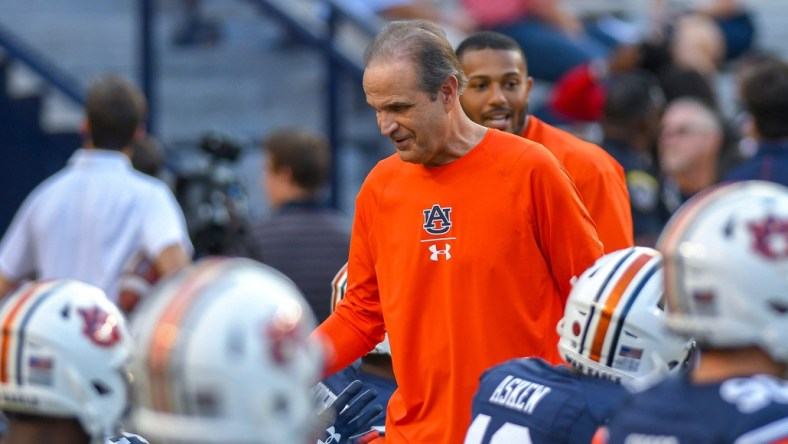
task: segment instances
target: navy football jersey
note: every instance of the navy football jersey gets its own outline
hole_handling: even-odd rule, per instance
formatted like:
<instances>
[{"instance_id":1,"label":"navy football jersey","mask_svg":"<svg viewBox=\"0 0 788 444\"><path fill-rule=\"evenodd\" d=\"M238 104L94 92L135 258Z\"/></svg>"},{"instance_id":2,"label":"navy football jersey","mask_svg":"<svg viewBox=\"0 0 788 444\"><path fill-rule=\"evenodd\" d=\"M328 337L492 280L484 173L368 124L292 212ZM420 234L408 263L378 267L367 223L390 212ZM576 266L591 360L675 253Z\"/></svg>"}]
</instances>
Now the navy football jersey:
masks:
<instances>
[{"instance_id":1,"label":"navy football jersey","mask_svg":"<svg viewBox=\"0 0 788 444\"><path fill-rule=\"evenodd\" d=\"M554 366L539 358L523 358L508 361L491 368L483 374L472 404L472 422L465 437L465 444L494 444L525 443L542 444L579 443L588 444L597 428L603 423L614 406L622 402L628 393L624 387L614 382L579 374L566 366Z\"/></svg>"},{"instance_id":2,"label":"navy football jersey","mask_svg":"<svg viewBox=\"0 0 788 444\"><path fill-rule=\"evenodd\" d=\"M322 405L324 407L328 406L347 386L355 380L360 380L365 389L374 389L377 393L377 397L370 405L369 407L380 404L384 409L384 414L380 415L372 425L376 430L384 430L385 426L385 409L392 394L397 387L396 382L390 379L370 374L360 370L360 359L344 369L328 377L315 386L315 396Z\"/></svg>"},{"instance_id":3,"label":"navy football jersey","mask_svg":"<svg viewBox=\"0 0 788 444\"><path fill-rule=\"evenodd\" d=\"M595 443L650 443L693 444L715 443L757 444L788 443L788 382L764 375L728 379L722 383L692 384L686 375L668 378L651 388L634 396L621 405L612 418L606 432L602 429L595 439Z\"/></svg>"}]
</instances>

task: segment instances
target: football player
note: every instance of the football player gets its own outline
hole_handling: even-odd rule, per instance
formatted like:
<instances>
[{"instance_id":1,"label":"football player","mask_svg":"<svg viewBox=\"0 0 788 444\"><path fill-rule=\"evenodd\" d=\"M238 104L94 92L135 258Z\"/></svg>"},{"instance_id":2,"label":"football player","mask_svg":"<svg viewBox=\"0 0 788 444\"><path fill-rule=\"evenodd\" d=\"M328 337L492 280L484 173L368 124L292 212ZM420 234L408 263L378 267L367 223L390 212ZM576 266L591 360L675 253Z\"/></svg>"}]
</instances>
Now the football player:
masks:
<instances>
[{"instance_id":1,"label":"football player","mask_svg":"<svg viewBox=\"0 0 788 444\"><path fill-rule=\"evenodd\" d=\"M679 377L669 378L634 397L621 406L606 429L600 429L594 443L738 443L788 443L788 384L785 380L788 366L788 188L769 182L750 181L717 186L691 199L674 214L656 244L665 259L666 324L672 331L696 338L700 351L698 365Z\"/></svg>"},{"instance_id":2,"label":"football player","mask_svg":"<svg viewBox=\"0 0 788 444\"><path fill-rule=\"evenodd\" d=\"M381 411L364 409L374 395L359 391L358 384L331 406L333 411L318 417L311 390L317 381L324 365L321 346L307 337L316 325L314 317L304 299L292 282L274 269L248 259L206 257L167 280L160 282L135 310L131 324L136 343L131 362L136 397L132 406L131 425L157 443L313 443L325 433L326 421L335 422L326 442L345 442L356 430L367 430L371 416ZM339 426L342 433L334 433Z\"/></svg>"},{"instance_id":3,"label":"football player","mask_svg":"<svg viewBox=\"0 0 788 444\"><path fill-rule=\"evenodd\" d=\"M326 378L315 386L315 396L320 404L326 405L331 402L354 381L358 380L362 382L364 386L372 388L377 394L375 402L383 408L387 405L389 399L397 386L392 366L390 346L387 337L364 357L342 370ZM332 310L343 299L347 284L347 263L338 272L332 281L332 299L331 304ZM379 416L373 423L373 428L381 433L385 433L385 414Z\"/></svg>"},{"instance_id":4,"label":"football player","mask_svg":"<svg viewBox=\"0 0 788 444\"><path fill-rule=\"evenodd\" d=\"M128 394L126 365L132 342L124 317L101 289L78 281L61 279L28 282L3 301L0 311L2 334L0 350L0 407L8 419L8 431L0 442L20 444L49 444L110 443L135 444L148 442L138 436L120 432L120 423L128 404Z\"/></svg>"},{"instance_id":5,"label":"football player","mask_svg":"<svg viewBox=\"0 0 788 444\"><path fill-rule=\"evenodd\" d=\"M534 443L538 444L589 443L599 425L604 423L613 407L622 402L629 392L625 386L635 386L662 376L686 361L691 349L691 341L669 335L664 329L662 270L661 254L651 248L632 247L607 254L598 260L576 280L570 293L563 317L557 326L560 337L558 348L562 357L569 365L554 366L539 358L524 358L511 360L498 365L484 373L472 404L472 421L465 438L465 444Z\"/></svg>"}]
</instances>

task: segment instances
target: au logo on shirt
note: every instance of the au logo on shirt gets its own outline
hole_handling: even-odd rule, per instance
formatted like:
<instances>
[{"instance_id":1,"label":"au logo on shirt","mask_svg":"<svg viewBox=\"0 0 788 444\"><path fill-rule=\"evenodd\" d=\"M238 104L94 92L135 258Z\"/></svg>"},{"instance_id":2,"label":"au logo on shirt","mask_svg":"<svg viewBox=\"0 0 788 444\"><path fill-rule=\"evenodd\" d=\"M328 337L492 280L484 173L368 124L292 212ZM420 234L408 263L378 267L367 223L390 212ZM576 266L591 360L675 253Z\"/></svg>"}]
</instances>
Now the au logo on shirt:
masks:
<instances>
[{"instance_id":1,"label":"au logo on shirt","mask_svg":"<svg viewBox=\"0 0 788 444\"><path fill-rule=\"evenodd\" d=\"M450 219L451 207L442 207L435 203L430 209L423 210L424 218L423 228L430 234L435 235L441 235L447 233L450 229L452 224Z\"/></svg>"}]
</instances>

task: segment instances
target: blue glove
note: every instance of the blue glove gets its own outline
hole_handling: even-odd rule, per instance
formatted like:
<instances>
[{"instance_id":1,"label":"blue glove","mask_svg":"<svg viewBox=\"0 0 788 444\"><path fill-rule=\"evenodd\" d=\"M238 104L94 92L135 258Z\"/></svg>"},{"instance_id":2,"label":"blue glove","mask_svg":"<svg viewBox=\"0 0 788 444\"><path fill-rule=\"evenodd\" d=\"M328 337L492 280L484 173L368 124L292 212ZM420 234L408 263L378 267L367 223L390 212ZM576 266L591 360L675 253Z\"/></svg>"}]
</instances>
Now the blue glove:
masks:
<instances>
[{"instance_id":1,"label":"blue glove","mask_svg":"<svg viewBox=\"0 0 788 444\"><path fill-rule=\"evenodd\" d=\"M372 389L362 391L363 385L360 380L355 380L342 391L320 416L324 423L328 425L324 440L318 440L318 444L349 444L357 442L367 442L372 424L382 412L383 408L380 404L370 405L373 400L377 397L377 393Z\"/></svg>"}]
</instances>

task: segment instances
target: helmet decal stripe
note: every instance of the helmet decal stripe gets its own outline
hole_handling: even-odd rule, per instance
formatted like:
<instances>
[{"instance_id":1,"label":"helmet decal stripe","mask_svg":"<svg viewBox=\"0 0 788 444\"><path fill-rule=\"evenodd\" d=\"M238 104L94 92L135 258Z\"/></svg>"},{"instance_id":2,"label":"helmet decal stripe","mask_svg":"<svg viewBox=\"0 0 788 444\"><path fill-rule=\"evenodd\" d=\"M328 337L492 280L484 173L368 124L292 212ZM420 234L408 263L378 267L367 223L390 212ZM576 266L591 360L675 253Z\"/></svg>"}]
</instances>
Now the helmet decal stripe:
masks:
<instances>
[{"instance_id":1,"label":"helmet decal stripe","mask_svg":"<svg viewBox=\"0 0 788 444\"><path fill-rule=\"evenodd\" d=\"M18 342L16 348L16 361L15 365L16 381L18 385L23 385L22 375L23 353L25 335L27 326L32 316L45 300L46 300L58 290L68 284L68 281L60 281L44 291L39 292L31 303L29 307L25 312L19 324Z\"/></svg>"},{"instance_id":2,"label":"helmet decal stripe","mask_svg":"<svg viewBox=\"0 0 788 444\"><path fill-rule=\"evenodd\" d=\"M200 295L205 287L211 284L215 277L224 271L224 267L216 266L221 263L223 259L207 260L187 276L182 277L185 283L182 287L181 291L173 295L163 309L152 335L147 362L149 371L153 397L152 402L154 408L163 412L171 412L174 404L169 382L170 378L169 372L172 353L179 338L181 320L194 299Z\"/></svg>"},{"instance_id":3,"label":"helmet decal stripe","mask_svg":"<svg viewBox=\"0 0 788 444\"><path fill-rule=\"evenodd\" d=\"M9 382L9 375L10 357L12 347L11 343L13 339L12 331L14 322L27 302L36 292L41 286L50 285L48 282L31 284L25 293L20 296L14 305L10 307L2 322L2 342L0 345L0 383L4 384Z\"/></svg>"},{"instance_id":4,"label":"helmet decal stripe","mask_svg":"<svg viewBox=\"0 0 788 444\"><path fill-rule=\"evenodd\" d=\"M618 344L619 339L628 315L638 296L647 283L652 279L660 268L660 261L656 261L651 268L639 281L636 288L631 291L629 299L619 315L618 320L609 350L606 364L608 367L612 367Z\"/></svg>"},{"instance_id":5,"label":"helmet decal stripe","mask_svg":"<svg viewBox=\"0 0 788 444\"><path fill-rule=\"evenodd\" d=\"M711 204L737 188L742 183L730 183L701 191L677 211L673 218L669 221L658 240L656 248L662 253L666 262L670 262L678 259L677 249L690 230L693 223L696 219L696 215ZM681 291L678 278L673 272L674 266L665 266L665 295L670 301L667 307L676 306L681 302L675 296Z\"/></svg>"},{"instance_id":6,"label":"helmet decal stripe","mask_svg":"<svg viewBox=\"0 0 788 444\"><path fill-rule=\"evenodd\" d=\"M635 252L635 248L630 248L628 252L618 261L612 269L601 286L600 286L598 291L594 298L594 302L586 319L586 324L583 329L583 333L579 345L578 353L583 354L588 333L591 329L591 323L596 318L595 313L597 304L608 285L611 280L625 261Z\"/></svg>"},{"instance_id":7,"label":"helmet decal stripe","mask_svg":"<svg viewBox=\"0 0 788 444\"><path fill-rule=\"evenodd\" d=\"M597 325L589 358L595 361L599 362L605 340L610 324L612 317L626 290L633 279L648 262L655 257L655 253L649 252L644 252L634 259L616 283L608 298L604 303L599 314L599 320Z\"/></svg>"}]
</instances>

